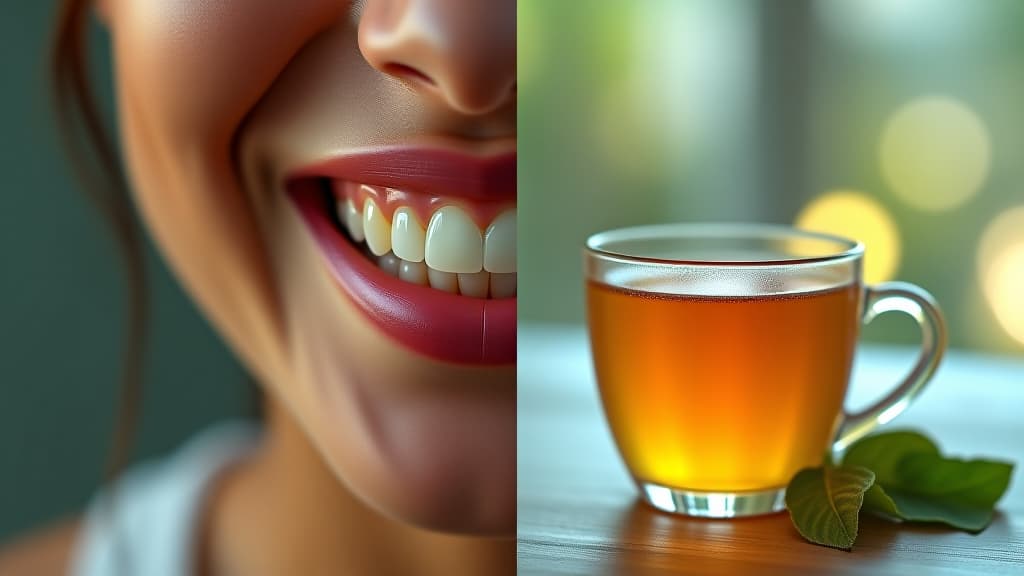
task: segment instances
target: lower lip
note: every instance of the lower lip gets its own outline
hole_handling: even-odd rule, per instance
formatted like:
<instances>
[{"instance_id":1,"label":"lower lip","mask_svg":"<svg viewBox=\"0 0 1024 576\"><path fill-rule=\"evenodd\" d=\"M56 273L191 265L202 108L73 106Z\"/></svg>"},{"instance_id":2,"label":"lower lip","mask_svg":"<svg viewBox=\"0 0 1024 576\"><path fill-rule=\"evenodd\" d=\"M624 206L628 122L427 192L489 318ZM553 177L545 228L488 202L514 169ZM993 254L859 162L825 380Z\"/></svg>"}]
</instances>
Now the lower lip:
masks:
<instances>
[{"instance_id":1,"label":"lower lip","mask_svg":"<svg viewBox=\"0 0 1024 576\"><path fill-rule=\"evenodd\" d=\"M385 334L412 350L436 360L465 365L497 365L514 363L516 358L516 299L482 299L465 297L402 281L387 274L366 259L338 230L325 210L322 193L316 181L302 180L289 185L289 195L318 246L332 276L352 302Z\"/></svg>"}]
</instances>

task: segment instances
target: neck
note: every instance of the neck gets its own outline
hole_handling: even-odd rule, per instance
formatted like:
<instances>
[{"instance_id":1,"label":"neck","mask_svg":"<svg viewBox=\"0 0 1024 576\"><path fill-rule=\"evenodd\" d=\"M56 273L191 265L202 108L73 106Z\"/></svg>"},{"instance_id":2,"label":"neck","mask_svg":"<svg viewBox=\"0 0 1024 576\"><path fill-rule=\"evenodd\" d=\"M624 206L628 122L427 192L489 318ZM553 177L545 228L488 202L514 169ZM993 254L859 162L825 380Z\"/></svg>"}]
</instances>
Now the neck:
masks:
<instances>
[{"instance_id":1,"label":"neck","mask_svg":"<svg viewBox=\"0 0 1024 576\"><path fill-rule=\"evenodd\" d=\"M355 497L331 471L289 411L277 402L268 401L265 434L261 448L250 458L225 475L211 501L202 563L210 576L242 574L325 574L329 573L455 575L515 573L515 541L511 538L501 539L446 535L419 529L384 516Z\"/></svg>"}]
</instances>

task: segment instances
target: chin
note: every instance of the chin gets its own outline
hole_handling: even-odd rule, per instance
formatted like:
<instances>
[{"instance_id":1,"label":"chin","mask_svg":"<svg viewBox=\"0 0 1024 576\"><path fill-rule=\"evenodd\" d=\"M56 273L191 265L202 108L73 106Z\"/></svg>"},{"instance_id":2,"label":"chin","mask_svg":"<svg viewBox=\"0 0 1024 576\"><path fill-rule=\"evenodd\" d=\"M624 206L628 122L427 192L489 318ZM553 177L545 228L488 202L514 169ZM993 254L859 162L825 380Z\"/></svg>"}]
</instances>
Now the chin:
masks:
<instances>
[{"instance_id":1,"label":"chin","mask_svg":"<svg viewBox=\"0 0 1024 576\"><path fill-rule=\"evenodd\" d=\"M367 504L386 516L427 530L481 536L510 536L514 534L516 519L516 447L515 368L479 370L457 377L445 370L432 379L419 378L408 381L410 388L422 386L450 388L429 397L419 393L411 393L401 399L386 394L384 398L361 390L349 392L349 396L359 397L353 405L359 413L347 431L337 427L337 442L346 444L330 462L349 488Z\"/></svg>"},{"instance_id":2,"label":"chin","mask_svg":"<svg viewBox=\"0 0 1024 576\"><path fill-rule=\"evenodd\" d=\"M318 420L325 425L315 438L321 440L324 457L340 481L367 505L386 517L427 530L478 536L513 536L516 524L516 429L515 366L466 369L440 365L410 356L386 370L357 372L342 386L323 386L324 398Z\"/></svg>"}]
</instances>

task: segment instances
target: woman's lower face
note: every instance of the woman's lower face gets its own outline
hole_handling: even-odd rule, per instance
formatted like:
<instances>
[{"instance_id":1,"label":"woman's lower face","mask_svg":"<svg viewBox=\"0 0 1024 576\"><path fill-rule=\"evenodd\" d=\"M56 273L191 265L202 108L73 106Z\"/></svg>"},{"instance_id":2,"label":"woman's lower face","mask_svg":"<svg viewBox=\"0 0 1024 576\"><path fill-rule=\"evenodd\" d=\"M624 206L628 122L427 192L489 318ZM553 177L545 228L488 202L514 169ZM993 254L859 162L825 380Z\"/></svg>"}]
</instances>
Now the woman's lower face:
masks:
<instances>
[{"instance_id":1,"label":"woman's lower face","mask_svg":"<svg viewBox=\"0 0 1024 576\"><path fill-rule=\"evenodd\" d=\"M345 2L220 2L155 3L110 0L107 19L114 35L122 129L129 168L140 208L167 259L206 314L275 397L288 408L343 485L384 514L430 529L471 533L511 533L515 523L515 2L509 2L368 0L356 15ZM484 6L507 17L487 22L512 28L484 35L467 24L466 13ZM444 51L476 42L493 63L464 62ZM390 28L398 30L389 41L378 41Z\"/></svg>"}]
</instances>

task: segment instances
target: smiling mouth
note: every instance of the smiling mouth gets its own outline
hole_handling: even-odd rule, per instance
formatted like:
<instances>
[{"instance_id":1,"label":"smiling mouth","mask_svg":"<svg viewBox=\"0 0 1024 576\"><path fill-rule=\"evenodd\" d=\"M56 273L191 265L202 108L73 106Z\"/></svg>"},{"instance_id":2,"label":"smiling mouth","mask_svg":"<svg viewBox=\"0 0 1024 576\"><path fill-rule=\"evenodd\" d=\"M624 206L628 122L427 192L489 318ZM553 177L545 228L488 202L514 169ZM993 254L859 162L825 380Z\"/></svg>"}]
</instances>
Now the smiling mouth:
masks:
<instances>
[{"instance_id":1,"label":"smiling mouth","mask_svg":"<svg viewBox=\"0 0 1024 576\"><path fill-rule=\"evenodd\" d=\"M330 199L335 207L335 219L340 231L385 273L409 283L474 298L508 298L516 296L516 206L501 201L469 204L450 197L411 193L392 188L333 179L321 181L321 186L330 192Z\"/></svg>"},{"instance_id":2,"label":"smiling mouth","mask_svg":"<svg viewBox=\"0 0 1024 576\"><path fill-rule=\"evenodd\" d=\"M448 150L400 148L364 151L318 163L287 175L286 189L322 257L328 271L341 290L379 330L401 344L428 357L457 364L502 365L516 362L516 153L482 158Z\"/></svg>"}]
</instances>

